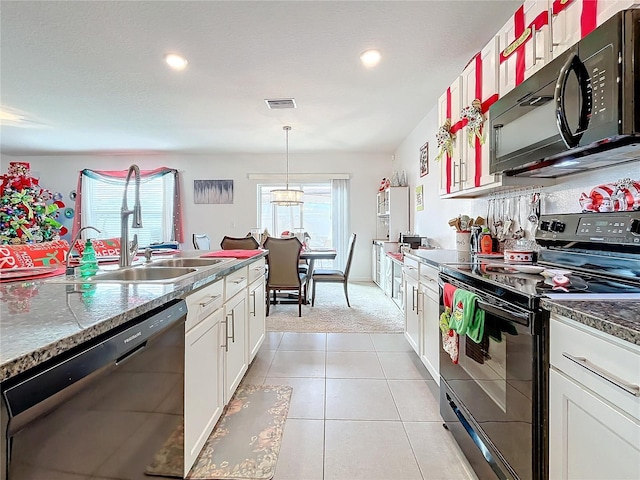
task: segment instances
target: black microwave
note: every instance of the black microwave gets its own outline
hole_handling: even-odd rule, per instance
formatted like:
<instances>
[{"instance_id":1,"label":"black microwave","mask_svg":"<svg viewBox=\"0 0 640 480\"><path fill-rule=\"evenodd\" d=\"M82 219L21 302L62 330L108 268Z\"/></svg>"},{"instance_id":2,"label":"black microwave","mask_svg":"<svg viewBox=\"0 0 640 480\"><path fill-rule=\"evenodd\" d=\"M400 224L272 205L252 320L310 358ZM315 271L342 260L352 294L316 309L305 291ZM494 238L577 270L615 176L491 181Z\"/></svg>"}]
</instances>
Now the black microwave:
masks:
<instances>
[{"instance_id":1,"label":"black microwave","mask_svg":"<svg viewBox=\"0 0 640 480\"><path fill-rule=\"evenodd\" d=\"M513 176L556 177L596 168L640 159L640 107L635 101L640 95L640 9L630 9L618 13L494 103L490 109L490 142L491 148L490 173Z\"/></svg>"}]
</instances>

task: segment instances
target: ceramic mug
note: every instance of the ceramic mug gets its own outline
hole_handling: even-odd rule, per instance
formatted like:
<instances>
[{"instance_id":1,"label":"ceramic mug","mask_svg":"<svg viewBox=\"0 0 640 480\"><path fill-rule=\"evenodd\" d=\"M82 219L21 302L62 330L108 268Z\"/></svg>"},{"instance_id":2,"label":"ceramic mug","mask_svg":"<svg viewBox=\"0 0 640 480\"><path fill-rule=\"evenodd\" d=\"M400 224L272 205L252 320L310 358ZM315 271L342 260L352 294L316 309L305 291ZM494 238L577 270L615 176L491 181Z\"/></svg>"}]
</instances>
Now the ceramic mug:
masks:
<instances>
[{"instance_id":1,"label":"ceramic mug","mask_svg":"<svg viewBox=\"0 0 640 480\"><path fill-rule=\"evenodd\" d=\"M470 243L471 231L458 231L455 238L456 244L456 250L463 251L470 251Z\"/></svg>"}]
</instances>

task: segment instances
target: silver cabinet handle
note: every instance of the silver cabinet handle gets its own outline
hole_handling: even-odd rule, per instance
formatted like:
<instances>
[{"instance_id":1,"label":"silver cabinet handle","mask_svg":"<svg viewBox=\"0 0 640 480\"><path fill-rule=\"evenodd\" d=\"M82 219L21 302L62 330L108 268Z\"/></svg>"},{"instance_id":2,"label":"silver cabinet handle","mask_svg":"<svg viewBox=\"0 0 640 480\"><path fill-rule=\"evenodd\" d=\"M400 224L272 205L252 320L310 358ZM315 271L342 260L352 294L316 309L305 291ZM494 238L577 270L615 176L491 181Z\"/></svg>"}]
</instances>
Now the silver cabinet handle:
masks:
<instances>
[{"instance_id":1,"label":"silver cabinet handle","mask_svg":"<svg viewBox=\"0 0 640 480\"><path fill-rule=\"evenodd\" d=\"M460 173L459 177L460 185L467 181L466 174L466 162L464 162L461 160L459 165ZM465 169L464 172L465 174L463 179L463 177L463 165L465 165Z\"/></svg>"},{"instance_id":2,"label":"silver cabinet handle","mask_svg":"<svg viewBox=\"0 0 640 480\"><path fill-rule=\"evenodd\" d=\"M211 296L211 297L208 301L199 303L200 307L205 307L209 305L216 300L222 296L220 295L214 295L216 296Z\"/></svg>"},{"instance_id":3,"label":"silver cabinet handle","mask_svg":"<svg viewBox=\"0 0 640 480\"><path fill-rule=\"evenodd\" d=\"M230 314L231 318L231 324L232 328L231 339L234 344L235 342L235 310L231 310Z\"/></svg>"},{"instance_id":4,"label":"silver cabinet handle","mask_svg":"<svg viewBox=\"0 0 640 480\"><path fill-rule=\"evenodd\" d=\"M416 313L419 314L420 314L419 306L420 304L419 299L420 301L420 295L421 293L419 289L416 289Z\"/></svg>"},{"instance_id":5,"label":"silver cabinet handle","mask_svg":"<svg viewBox=\"0 0 640 480\"><path fill-rule=\"evenodd\" d=\"M553 54L553 50L555 46L556 47L560 45L559 43L554 43L553 40L553 25L554 17L557 16L553 14L553 7L549 7L548 12L549 37L549 53Z\"/></svg>"},{"instance_id":6,"label":"silver cabinet handle","mask_svg":"<svg viewBox=\"0 0 640 480\"><path fill-rule=\"evenodd\" d=\"M233 283L237 285L238 284L242 283L246 278L247 277L240 277L239 279L231 281L233 282Z\"/></svg>"},{"instance_id":7,"label":"silver cabinet handle","mask_svg":"<svg viewBox=\"0 0 640 480\"><path fill-rule=\"evenodd\" d=\"M252 293L251 291L251 296L253 299L253 311L249 313L253 314L254 318L256 315L256 294L255 289Z\"/></svg>"},{"instance_id":8,"label":"silver cabinet handle","mask_svg":"<svg viewBox=\"0 0 640 480\"><path fill-rule=\"evenodd\" d=\"M577 357L563 351L562 356L582 367L609 382L628 393L636 397L640 397L640 386L629 383L624 380L594 364L584 357Z\"/></svg>"},{"instance_id":9,"label":"silver cabinet handle","mask_svg":"<svg viewBox=\"0 0 640 480\"><path fill-rule=\"evenodd\" d=\"M543 57L538 57L537 54L537 33L540 33L539 32L536 28L535 24L532 24L531 28L532 30L532 42L533 66L535 66L536 65L538 60L543 60Z\"/></svg>"},{"instance_id":10,"label":"silver cabinet handle","mask_svg":"<svg viewBox=\"0 0 640 480\"><path fill-rule=\"evenodd\" d=\"M225 342L221 347L225 349L225 352L228 352L228 338L229 340L228 333L228 322L227 320L223 320L220 322L225 324Z\"/></svg>"},{"instance_id":11,"label":"silver cabinet handle","mask_svg":"<svg viewBox=\"0 0 640 480\"><path fill-rule=\"evenodd\" d=\"M457 184L456 179L456 162L453 162L452 171L453 176L452 181L452 185L456 185Z\"/></svg>"},{"instance_id":12,"label":"silver cabinet handle","mask_svg":"<svg viewBox=\"0 0 640 480\"><path fill-rule=\"evenodd\" d=\"M412 285L412 311L415 310L416 310L416 296L415 294L416 290L415 286Z\"/></svg>"}]
</instances>

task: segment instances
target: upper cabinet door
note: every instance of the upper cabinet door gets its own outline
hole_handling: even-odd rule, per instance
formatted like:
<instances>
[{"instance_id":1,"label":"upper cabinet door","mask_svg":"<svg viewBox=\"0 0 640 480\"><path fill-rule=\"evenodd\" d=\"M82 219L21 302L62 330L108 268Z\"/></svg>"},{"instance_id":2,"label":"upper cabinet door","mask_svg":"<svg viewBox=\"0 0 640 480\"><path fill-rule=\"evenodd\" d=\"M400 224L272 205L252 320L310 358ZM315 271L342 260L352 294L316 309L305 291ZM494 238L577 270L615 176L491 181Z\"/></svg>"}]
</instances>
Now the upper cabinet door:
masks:
<instances>
[{"instance_id":1,"label":"upper cabinet door","mask_svg":"<svg viewBox=\"0 0 640 480\"><path fill-rule=\"evenodd\" d=\"M552 28L550 32L550 40L552 47L552 54L553 58L557 57L581 39L616 13L632 6L638 0L601 0L597 1L573 0L567 0L559 2L553 2Z\"/></svg>"},{"instance_id":2,"label":"upper cabinet door","mask_svg":"<svg viewBox=\"0 0 640 480\"><path fill-rule=\"evenodd\" d=\"M452 155L443 154L439 160L440 182L439 194L445 195L462 189L461 175L467 174L462 172L463 162L462 139L464 135L464 130L458 130L453 141L453 148ZM449 118L452 128L460 119L460 113L462 106L462 77L458 76L448 89L441 96L438 101L438 128L444 125L445 121ZM436 155L440 154L440 148L438 147Z\"/></svg>"},{"instance_id":3,"label":"upper cabinet door","mask_svg":"<svg viewBox=\"0 0 640 480\"><path fill-rule=\"evenodd\" d=\"M471 106L475 99L479 99L483 107L485 119L482 131L482 140L473 137L470 145L469 138L470 127L465 127L461 132L461 147L463 151L463 158L466 168L466 174L463 178L463 190L487 185L496 182L495 175L489 174L489 165L490 153L486 130L489 124L489 115L488 108L497 96L499 90L498 77L498 52L499 38L496 36L486 45L464 70L462 76L463 107Z\"/></svg>"},{"instance_id":4,"label":"upper cabinet door","mask_svg":"<svg viewBox=\"0 0 640 480\"><path fill-rule=\"evenodd\" d=\"M545 0L526 0L523 4L507 22L498 33L500 57L500 96L504 95L547 63L551 57L549 49L549 2Z\"/></svg>"}]
</instances>

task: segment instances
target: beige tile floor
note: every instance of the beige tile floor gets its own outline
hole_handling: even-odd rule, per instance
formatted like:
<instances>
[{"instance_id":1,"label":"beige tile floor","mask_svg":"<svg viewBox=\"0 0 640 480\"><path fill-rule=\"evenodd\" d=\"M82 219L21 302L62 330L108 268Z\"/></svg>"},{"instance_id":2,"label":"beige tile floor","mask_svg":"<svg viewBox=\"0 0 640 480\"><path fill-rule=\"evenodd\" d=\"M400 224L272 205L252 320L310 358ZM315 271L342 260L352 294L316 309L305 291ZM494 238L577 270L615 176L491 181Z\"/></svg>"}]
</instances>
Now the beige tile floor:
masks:
<instances>
[{"instance_id":1,"label":"beige tile floor","mask_svg":"<svg viewBox=\"0 0 640 480\"><path fill-rule=\"evenodd\" d=\"M284 384L293 386L292 398L274 480L472 480L476 478L448 431L443 429L437 397L438 388L402 334L362 334L278 333L270 332L243 381L247 383Z\"/></svg>"}]
</instances>

